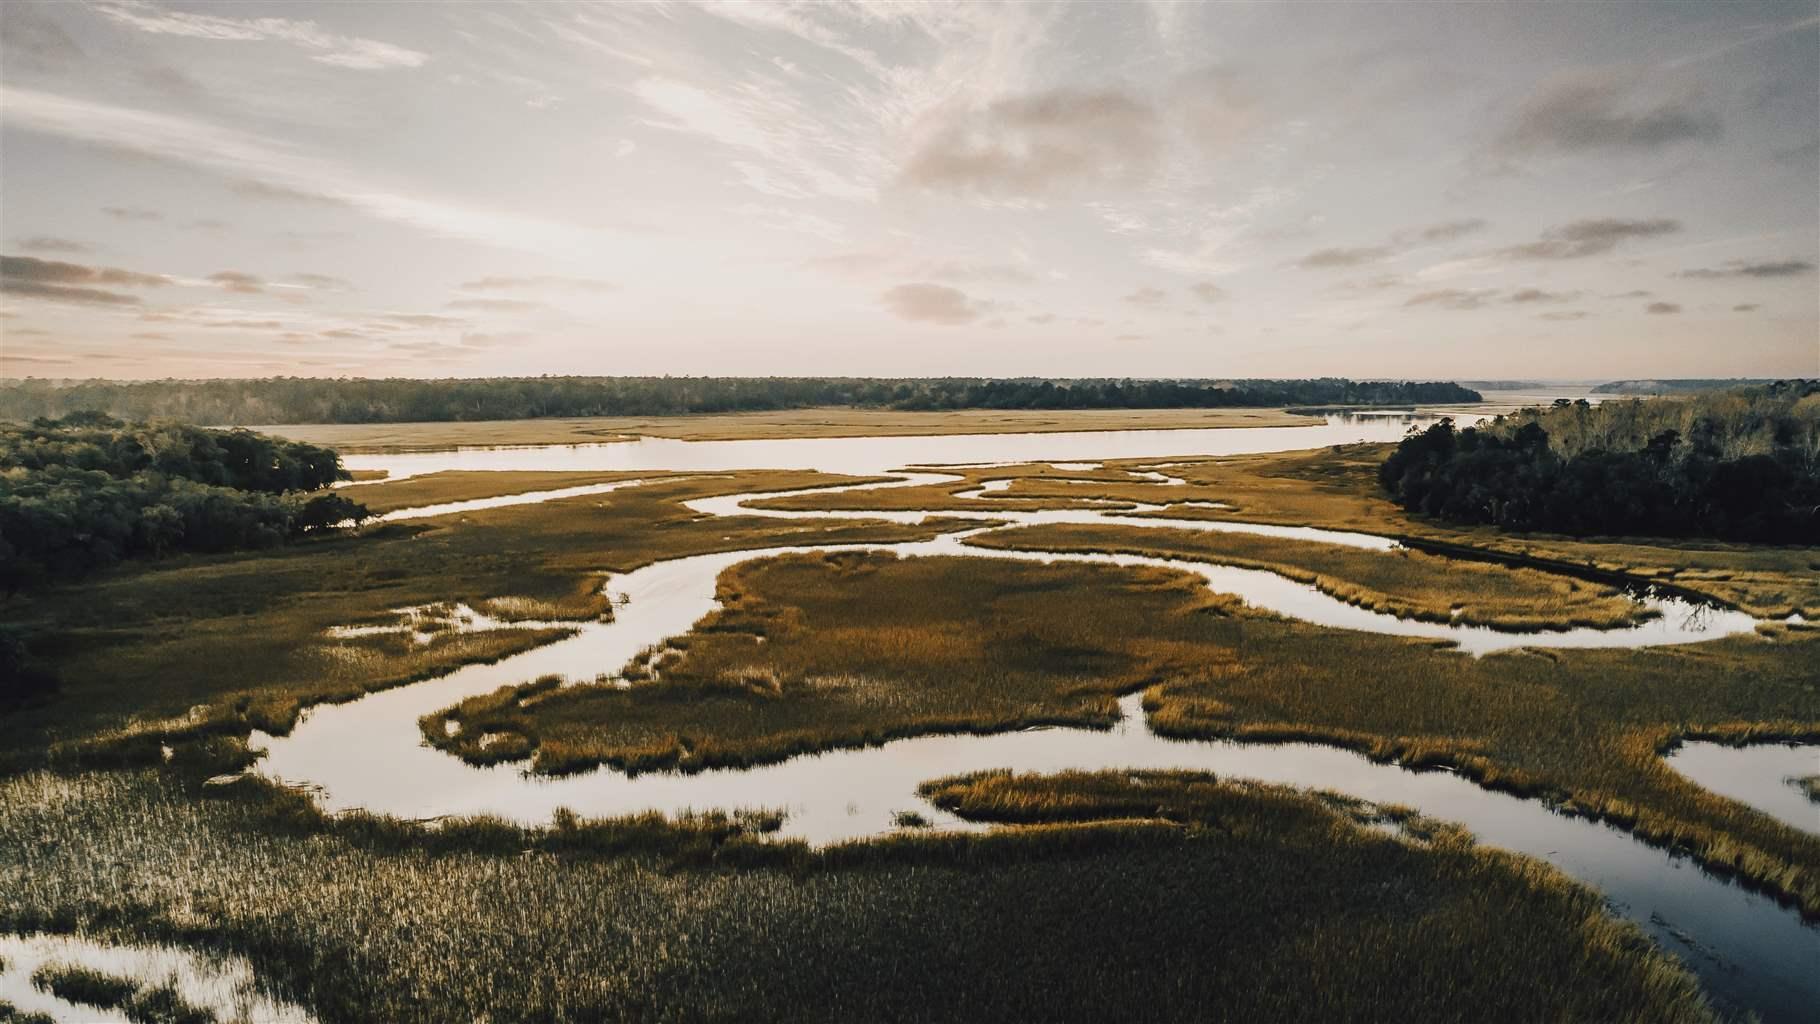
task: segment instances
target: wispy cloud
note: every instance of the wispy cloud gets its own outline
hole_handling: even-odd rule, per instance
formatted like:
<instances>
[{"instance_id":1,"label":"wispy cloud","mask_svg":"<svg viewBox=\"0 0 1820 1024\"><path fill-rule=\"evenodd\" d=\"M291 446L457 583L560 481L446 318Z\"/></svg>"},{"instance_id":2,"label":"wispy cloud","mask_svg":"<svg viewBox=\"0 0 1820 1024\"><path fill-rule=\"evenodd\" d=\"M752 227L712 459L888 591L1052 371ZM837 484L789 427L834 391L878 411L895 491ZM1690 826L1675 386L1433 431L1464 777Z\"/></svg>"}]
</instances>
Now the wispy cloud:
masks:
<instances>
[{"instance_id":1,"label":"wispy cloud","mask_svg":"<svg viewBox=\"0 0 1820 1024\"><path fill-rule=\"evenodd\" d=\"M532 311L544 308L544 304L537 301L495 298L465 298L449 301L446 306L452 309L499 312L521 312Z\"/></svg>"},{"instance_id":2,"label":"wispy cloud","mask_svg":"<svg viewBox=\"0 0 1820 1024\"><path fill-rule=\"evenodd\" d=\"M652 127L696 135L764 158L764 167L746 164L745 181L759 190L785 198L818 195L848 200L870 200L877 190L865 179L866 157L832 135L829 128L791 102L782 91L747 89L727 94L669 77L646 77L633 84L633 94L662 116L644 121Z\"/></svg>"},{"instance_id":3,"label":"wispy cloud","mask_svg":"<svg viewBox=\"0 0 1820 1024\"><path fill-rule=\"evenodd\" d=\"M929 282L900 284L884 292L880 299L888 310L904 320L954 326L975 322L991 309L990 304L977 301L958 289Z\"/></svg>"},{"instance_id":4,"label":"wispy cloud","mask_svg":"<svg viewBox=\"0 0 1820 1024\"><path fill-rule=\"evenodd\" d=\"M1473 290L1449 288L1418 293L1405 301L1404 307L1428 307L1459 311L1482 309L1488 305L1496 295L1496 289Z\"/></svg>"},{"instance_id":5,"label":"wispy cloud","mask_svg":"<svg viewBox=\"0 0 1820 1024\"><path fill-rule=\"evenodd\" d=\"M1731 261L1719 267L1699 268L1682 271L1676 276L1698 279L1746 278L1759 279L1793 277L1812 273L1816 268L1815 262L1806 259L1792 258L1781 260L1759 261Z\"/></svg>"},{"instance_id":6,"label":"wispy cloud","mask_svg":"<svg viewBox=\"0 0 1820 1024\"><path fill-rule=\"evenodd\" d=\"M24 256L0 256L0 291L13 296L87 305L136 305L142 300L136 295L106 290L117 287L161 287L173 283L169 277L108 267L96 267Z\"/></svg>"},{"instance_id":7,"label":"wispy cloud","mask_svg":"<svg viewBox=\"0 0 1820 1024\"><path fill-rule=\"evenodd\" d=\"M38 235L22 239L18 244L19 248L27 251L75 254L90 252L94 248L85 243L53 236Z\"/></svg>"},{"instance_id":8,"label":"wispy cloud","mask_svg":"<svg viewBox=\"0 0 1820 1024\"><path fill-rule=\"evenodd\" d=\"M536 290L550 289L592 291L615 291L618 286L609 281L591 278L544 275L530 276L491 276L467 281L460 284L459 289L466 291Z\"/></svg>"},{"instance_id":9,"label":"wispy cloud","mask_svg":"<svg viewBox=\"0 0 1820 1024\"><path fill-rule=\"evenodd\" d=\"M1394 250L1388 247L1359 247L1355 248L1330 248L1314 251L1296 264L1304 269L1325 269L1354 267L1384 260L1393 254Z\"/></svg>"},{"instance_id":10,"label":"wispy cloud","mask_svg":"<svg viewBox=\"0 0 1820 1024\"><path fill-rule=\"evenodd\" d=\"M1000 100L981 109L951 114L909 158L899 180L914 187L995 198L1043 197L1085 186L1134 183L1150 176L1157 162L1161 143L1157 114L1146 101L1116 90L1082 91L1064 89Z\"/></svg>"},{"instance_id":11,"label":"wispy cloud","mask_svg":"<svg viewBox=\"0 0 1820 1024\"><path fill-rule=\"evenodd\" d=\"M428 60L428 54L376 40L338 35L321 30L314 22L277 17L241 18L169 10L148 2L101 3L94 10L118 24L148 33L218 41L281 41L311 52L311 60L339 67L362 70L418 67Z\"/></svg>"},{"instance_id":12,"label":"wispy cloud","mask_svg":"<svg viewBox=\"0 0 1820 1024\"><path fill-rule=\"evenodd\" d=\"M314 193L339 200L370 215L402 223L440 235L540 251L578 245L591 234L579 227L448 203L380 187L335 164L304 155L290 147L189 118L11 87L0 91L0 123L208 169L236 181L255 179L276 187ZM124 216L120 208L108 208L111 215Z\"/></svg>"},{"instance_id":13,"label":"wispy cloud","mask_svg":"<svg viewBox=\"0 0 1820 1024\"><path fill-rule=\"evenodd\" d=\"M1583 258L1607 253L1623 243L1677 232L1682 229L1679 220L1667 218L1641 219L1593 218L1573 222L1546 230L1538 240L1498 250L1497 255L1510 259L1529 260L1555 260Z\"/></svg>"},{"instance_id":14,"label":"wispy cloud","mask_svg":"<svg viewBox=\"0 0 1820 1024\"><path fill-rule=\"evenodd\" d=\"M1597 69L1564 72L1547 79L1524 101L1496 141L1498 151L1514 155L1549 152L1630 151L1653 150L1678 143L1715 140L1720 134L1719 117L1690 96L1662 96L1659 88L1651 88L1632 73Z\"/></svg>"},{"instance_id":15,"label":"wispy cloud","mask_svg":"<svg viewBox=\"0 0 1820 1024\"><path fill-rule=\"evenodd\" d=\"M207 280L229 291L248 294L264 292L265 282L257 276L239 271L225 270L208 275Z\"/></svg>"}]
</instances>

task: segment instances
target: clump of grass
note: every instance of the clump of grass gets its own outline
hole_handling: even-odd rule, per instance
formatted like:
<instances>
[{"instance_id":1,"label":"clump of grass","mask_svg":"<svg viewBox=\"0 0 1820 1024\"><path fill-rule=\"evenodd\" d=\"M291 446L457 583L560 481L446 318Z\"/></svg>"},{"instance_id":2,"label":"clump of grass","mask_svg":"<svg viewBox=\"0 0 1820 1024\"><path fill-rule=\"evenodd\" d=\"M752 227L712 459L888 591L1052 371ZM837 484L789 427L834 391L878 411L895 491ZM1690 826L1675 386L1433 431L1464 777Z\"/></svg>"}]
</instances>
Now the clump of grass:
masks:
<instances>
[{"instance_id":1,"label":"clump of grass","mask_svg":"<svg viewBox=\"0 0 1820 1024\"><path fill-rule=\"evenodd\" d=\"M1820 774L1797 777L1793 783L1811 802L1820 803Z\"/></svg>"},{"instance_id":2,"label":"clump of grass","mask_svg":"<svg viewBox=\"0 0 1820 1024\"><path fill-rule=\"evenodd\" d=\"M123 1008L140 987L138 981L80 965L49 963L38 968L32 975L32 982L35 987L66 1001L103 1009Z\"/></svg>"},{"instance_id":3,"label":"clump of grass","mask_svg":"<svg viewBox=\"0 0 1820 1024\"><path fill-rule=\"evenodd\" d=\"M123 1008L129 1019L139 1024L217 1024L218 1019L212 1011L192 1005L183 997L174 984L141 987Z\"/></svg>"},{"instance_id":4,"label":"clump of grass","mask_svg":"<svg viewBox=\"0 0 1820 1024\"><path fill-rule=\"evenodd\" d=\"M81 965L50 963L37 968L32 977L32 985L67 1002L107 1010L118 1010L137 1024L215 1024L217 1019L213 1012L190 1004L172 984L155 985Z\"/></svg>"},{"instance_id":5,"label":"clump of grass","mask_svg":"<svg viewBox=\"0 0 1820 1024\"><path fill-rule=\"evenodd\" d=\"M56 1024L56 1020L47 1013L21 1011L11 1003L0 999L0 1024Z\"/></svg>"},{"instance_id":6,"label":"clump of grass","mask_svg":"<svg viewBox=\"0 0 1820 1024\"><path fill-rule=\"evenodd\" d=\"M892 819L895 826L899 828L905 828L922 829L931 827L931 822L921 813L914 811L899 811L894 813Z\"/></svg>"}]
</instances>

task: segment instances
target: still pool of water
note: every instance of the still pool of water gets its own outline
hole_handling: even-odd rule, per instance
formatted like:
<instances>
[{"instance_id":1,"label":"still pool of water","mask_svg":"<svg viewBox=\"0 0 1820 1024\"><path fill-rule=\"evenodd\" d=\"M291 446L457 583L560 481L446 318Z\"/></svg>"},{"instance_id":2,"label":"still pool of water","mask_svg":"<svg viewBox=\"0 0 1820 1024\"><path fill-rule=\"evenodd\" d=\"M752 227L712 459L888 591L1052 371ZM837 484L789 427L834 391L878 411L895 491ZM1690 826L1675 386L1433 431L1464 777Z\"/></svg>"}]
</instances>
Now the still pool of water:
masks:
<instances>
[{"instance_id":1,"label":"still pool of water","mask_svg":"<svg viewBox=\"0 0 1820 1024\"><path fill-rule=\"evenodd\" d=\"M1113 431L695 441L642 437L637 440L594 444L495 448L477 447L434 452L348 455L343 460L349 470L384 470L390 480L448 470L645 471L811 470L856 475L874 475L914 465L985 465L1067 460L1101 460L1177 456L1245 454L1311 448L1362 441L1395 441L1413 424L1432 423L1432 417L1396 414L1384 416L1329 416L1304 426Z\"/></svg>"},{"instance_id":2,"label":"still pool of water","mask_svg":"<svg viewBox=\"0 0 1820 1024\"><path fill-rule=\"evenodd\" d=\"M1685 741L1667 756L1667 763L1701 787L1754 807L1792 827L1820 835L1820 805L1798 787L1797 780L1820 775L1820 745L1808 744L1765 743L1739 747L1704 741Z\"/></svg>"}]
</instances>

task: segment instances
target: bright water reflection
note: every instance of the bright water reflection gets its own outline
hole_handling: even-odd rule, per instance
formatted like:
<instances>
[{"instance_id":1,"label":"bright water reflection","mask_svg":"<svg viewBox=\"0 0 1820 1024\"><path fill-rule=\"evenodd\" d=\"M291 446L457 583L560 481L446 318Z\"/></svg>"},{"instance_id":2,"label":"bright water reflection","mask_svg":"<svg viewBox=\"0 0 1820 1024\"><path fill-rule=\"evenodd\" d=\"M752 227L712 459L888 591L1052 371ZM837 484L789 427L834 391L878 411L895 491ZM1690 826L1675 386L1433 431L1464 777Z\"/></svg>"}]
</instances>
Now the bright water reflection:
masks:
<instances>
[{"instance_id":1,"label":"bright water reflection","mask_svg":"<svg viewBox=\"0 0 1820 1024\"><path fill-rule=\"evenodd\" d=\"M385 470L390 481L443 470L680 471L720 471L760 469L797 469L870 476L910 465L1007 464L1061 459L1096 460L1192 455L1230 455L1310 448L1361 441L1393 441L1401 438L1412 422L1429 422L1402 414L1368 417L1333 415L1304 426L999 434L697 441L644 437L634 441L579 445L464 449L437 452L349 455L343 461L349 470Z\"/></svg>"},{"instance_id":2,"label":"bright water reflection","mask_svg":"<svg viewBox=\"0 0 1820 1024\"><path fill-rule=\"evenodd\" d=\"M41 1013L65 1022L129 1022L124 1012L70 1003L34 986L31 975L45 964L83 967L153 986L170 985L189 1005L209 1011L221 1022L247 1021L262 1024L309 1024L315 1019L303 1009L271 998L260 992L251 966L239 957L209 956L174 947L100 943L73 936L33 935L24 936L0 935L0 1005L9 1004L20 1014Z\"/></svg>"},{"instance_id":3,"label":"bright water reflection","mask_svg":"<svg viewBox=\"0 0 1820 1024\"><path fill-rule=\"evenodd\" d=\"M1703 788L1750 805L1795 828L1820 835L1820 804L1811 800L1795 783L1798 779L1820 775L1820 745L1767 743L1738 747L1706 741L1686 741L1666 757L1668 764Z\"/></svg>"}]
</instances>

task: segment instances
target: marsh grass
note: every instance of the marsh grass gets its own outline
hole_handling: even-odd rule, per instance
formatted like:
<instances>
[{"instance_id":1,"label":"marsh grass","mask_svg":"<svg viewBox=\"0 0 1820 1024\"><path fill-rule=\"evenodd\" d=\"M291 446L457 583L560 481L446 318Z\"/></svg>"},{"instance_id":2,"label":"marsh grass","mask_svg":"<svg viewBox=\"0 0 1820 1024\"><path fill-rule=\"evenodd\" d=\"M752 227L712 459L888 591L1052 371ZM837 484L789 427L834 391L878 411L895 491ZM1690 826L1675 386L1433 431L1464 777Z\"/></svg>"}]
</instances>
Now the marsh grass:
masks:
<instances>
[{"instance_id":1,"label":"marsh grass","mask_svg":"<svg viewBox=\"0 0 1820 1024\"><path fill-rule=\"evenodd\" d=\"M1797 611L1810 620L1820 618L1820 548L1759 545L1699 540L1667 541L1643 538L1573 538L1544 534L1507 533L1490 527L1460 527L1407 514L1384 495L1376 479L1377 470L1394 445L1365 443L1334 446L1311 451L1171 461L1164 471L1188 480L1192 486L1220 493L1238 512L1214 513L1191 509L1169 511L1169 517L1241 519L1283 525L1308 525L1392 535L1443 554L1507 556L1548 571L1630 578L1708 596L1761 617L1781 618ZM1154 459L1109 463L1108 468L1142 470L1153 466Z\"/></svg>"},{"instance_id":2,"label":"marsh grass","mask_svg":"<svg viewBox=\"0 0 1820 1024\"><path fill-rule=\"evenodd\" d=\"M698 517L681 502L707 495L838 482L848 478L798 472L758 473L662 482L598 496L487 510L432 524L392 524L344 538L230 556L177 558L105 573L78 586L19 596L8 608L9 618L30 634L31 650L57 669L63 684L56 698L0 714L0 769L45 763L53 755L95 764L143 759L167 741L248 730L287 731L298 709L432 676L466 663L496 659L563 636L562 630L438 634L426 645L401 636L335 639L330 627L394 621L397 608L445 602L556 619L595 619L612 611L600 589L604 572L625 571L665 558L773 544L926 539L954 524L807 523ZM373 488L410 486L410 480Z\"/></svg>"},{"instance_id":3,"label":"marsh grass","mask_svg":"<svg viewBox=\"0 0 1820 1024\"><path fill-rule=\"evenodd\" d=\"M1255 535L1094 525L1056 524L1023 527L976 537L967 542L980 547L1024 550L1115 553L1201 561L1267 571L1304 583L1350 604L1406 619L1485 626L1512 631L1559 630L1577 627L1618 628L1645 620L1651 613L1612 587L1585 583L1566 576L1462 562L1406 550L1385 553Z\"/></svg>"},{"instance_id":4,"label":"marsh grass","mask_svg":"<svg viewBox=\"0 0 1820 1024\"><path fill-rule=\"evenodd\" d=\"M842 553L746 562L721 576L724 610L679 641L658 677L623 689L576 686L519 702L516 687L476 702L452 737L427 731L430 742L458 751L489 731L509 731L534 743L533 768L562 773L605 763L633 771L755 764L807 752L930 732L995 731L1033 723L1106 724L1117 694L1142 689L1152 728L1171 737L1335 744L1405 767L1455 769L1483 785L1546 801L1565 811L1604 819L1794 903L1806 914L1820 914L1820 839L1695 785L1667 766L1661 755L1684 737L1743 742L1820 737L1820 631L1792 628L1775 640L1749 635L1678 648L1511 651L1479 660L1433 643L1318 627L1255 613L1208 592L1197 577L1165 570Z\"/></svg>"},{"instance_id":5,"label":"marsh grass","mask_svg":"<svg viewBox=\"0 0 1820 1024\"><path fill-rule=\"evenodd\" d=\"M1820 805L1820 774L1799 777L1793 780L1794 785L1812 802Z\"/></svg>"},{"instance_id":6,"label":"marsh grass","mask_svg":"<svg viewBox=\"0 0 1820 1024\"><path fill-rule=\"evenodd\" d=\"M1221 658L1141 641L1161 621L1219 610L1223 606L1188 576L1157 570L838 553L790 556L737 565L721 574L717 594L723 605L663 657L654 676L641 672L631 686L551 689L548 683L503 688L422 722L425 740L477 764L498 760L477 745L488 734L527 738L534 749L532 769L547 773L573 772L605 764L629 771L745 766L836 747L876 744L898 737L941 732L994 732L1040 725L1109 726L1117 719L1116 697L1163 679L1219 671Z\"/></svg>"},{"instance_id":7,"label":"marsh grass","mask_svg":"<svg viewBox=\"0 0 1820 1024\"><path fill-rule=\"evenodd\" d=\"M139 985L133 980L83 966L51 963L40 967L32 975L33 986L66 1001L103 1009L121 1008L137 992Z\"/></svg>"},{"instance_id":8,"label":"marsh grass","mask_svg":"<svg viewBox=\"0 0 1820 1024\"><path fill-rule=\"evenodd\" d=\"M594 823L560 819L550 830L319 817L306 799L252 779L199 801L157 771L142 770L72 777L33 772L0 780L0 928L172 944L246 956L272 994L308 1007L325 1021L496 1019L558 1021L740 1019L1157 1019L1609 1019L1693 1021L1711 1018L1690 978L1629 928L1609 920L1594 896L1534 862L1478 850L1457 837L1412 844L1359 828L1356 815L1309 796L1155 777L1141 799L1120 797L1120 781L1062 780L1061 789L1090 788L1098 807L989 834L908 833L816 851L752 836L720 842L715 858L685 854L703 833L748 836L738 825L653 821Z\"/></svg>"},{"instance_id":9,"label":"marsh grass","mask_svg":"<svg viewBox=\"0 0 1820 1024\"><path fill-rule=\"evenodd\" d=\"M213 1012L190 1005L171 984L153 984L79 965L51 963L40 967L32 976L34 986L67 1002L107 1010L118 1010L136 1024L215 1024L217 1018Z\"/></svg>"}]
</instances>

